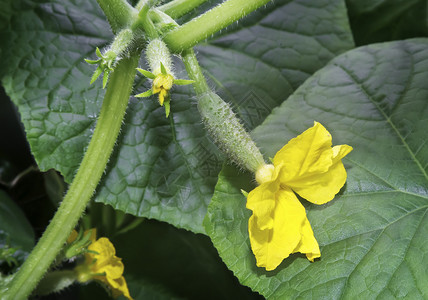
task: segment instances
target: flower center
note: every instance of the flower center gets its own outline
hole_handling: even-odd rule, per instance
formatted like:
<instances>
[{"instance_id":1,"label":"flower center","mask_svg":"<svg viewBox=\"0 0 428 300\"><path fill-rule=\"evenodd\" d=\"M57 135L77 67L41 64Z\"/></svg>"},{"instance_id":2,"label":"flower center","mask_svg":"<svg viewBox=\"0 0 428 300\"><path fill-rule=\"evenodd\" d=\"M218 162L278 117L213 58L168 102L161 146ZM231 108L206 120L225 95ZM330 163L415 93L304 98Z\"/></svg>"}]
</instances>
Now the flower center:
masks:
<instances>
[{"instance_id":1,"label":"flower center","mask_svg":"<svg viewBox=\"0 0 428 300\"><path fill-rule=\"evenodd\" d=\"M272 180L273 173L275 168L272 164L264 164L257 170L255 175L257 183L260 184L267 182Z\"/></svg>"}]
</instances>

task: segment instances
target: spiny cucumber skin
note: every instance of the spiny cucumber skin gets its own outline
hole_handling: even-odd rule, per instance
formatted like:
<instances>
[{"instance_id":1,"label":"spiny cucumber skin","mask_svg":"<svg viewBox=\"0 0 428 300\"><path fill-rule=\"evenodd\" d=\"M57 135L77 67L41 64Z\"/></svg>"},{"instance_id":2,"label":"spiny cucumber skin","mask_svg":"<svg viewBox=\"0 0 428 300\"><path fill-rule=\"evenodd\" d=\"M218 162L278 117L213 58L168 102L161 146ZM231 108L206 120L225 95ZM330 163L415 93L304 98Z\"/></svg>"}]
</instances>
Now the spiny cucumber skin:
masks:
<instances>
[{"instance_id":1,"label":"spiny cucumber skin","mask_svg":"<svg viewBox=\"0 0 428 300\"><path fill-rule=\"evenodd\" d=\"M208 92L198 96L198 108L205 126L213 137L219 148L235 163L239 166L255 173L259 167L265 164L261 153L228 104L221 99L218 95L213 92Z\"/></svg>"},{"instance_id":2,"label":"spiny cucumber skin","mask_svg":"<svg viewBox=\"0 0 428 300\"><path fill-rule=\"evenodd\" d=\"M174 78L174 74L172 72L172 61L170 52L166 45L162 40L158 39L153 39L148 45L146 49L146 57L150 67L151 72L155 75L158 75L161 71L161 67L160 63L162 62L168 74L171 74Z\"/></svg>"}]
</instances>

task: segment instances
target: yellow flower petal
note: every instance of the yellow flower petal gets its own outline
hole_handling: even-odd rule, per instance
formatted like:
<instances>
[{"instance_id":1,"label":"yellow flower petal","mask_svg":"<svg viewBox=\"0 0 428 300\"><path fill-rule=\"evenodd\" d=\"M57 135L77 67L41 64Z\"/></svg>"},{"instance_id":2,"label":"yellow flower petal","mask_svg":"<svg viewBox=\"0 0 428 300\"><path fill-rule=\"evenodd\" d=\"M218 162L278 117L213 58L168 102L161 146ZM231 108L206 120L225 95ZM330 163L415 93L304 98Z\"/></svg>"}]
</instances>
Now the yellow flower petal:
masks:
<instances>
[{"instance_id":1,"label":"yellow flower petal","mask_svg":"<svg viewBox=\"0 0 428 300\"><path fill-rule=\"evenodd\" d=\"M332 148L331 135L320 123L315 122L314 126L305 131L300 135L293 139L278 152L274 158L274 165L283 164L280 176L281 185L289 187L301 196L311 202L317 204L322 204L332 200L339 191L346 181L346 171L341 160L346 155L353 149L347 145L336 146Z\"/></svg>"},{"instance_id":2,"label":"yellow flower petal","mask_svg":"<svg viewBox=\"0 0 428 300\"><path fill-rule=\"evenodd\" d=\"M115 249L113 245L109 240L108 238L102 237L96 241L91 244L87 249L98 253L99 254L96 254L89 253L87 254L94 255L97 260L97 264L102 264L109 261L111 257L115 256Z\"/></svg>"},{"instance_id":3,"label":"yellow flower petal","mask_svg":"<svg viewBox=\"0 0 428 300\"><path fill-rule=\"evenodd\" d=\"M295 195L290 189L282 189L277 191L275 200L275 205L272 211L273 226L269 229L262 229L258 226L258 222L257 218L258 212L253 210L253 214L250 218L249 223L249 232L251 247L257 261L257 266L261 267L265 267L267 271L273 270L287 257L292 253L297 251L309 249L312 245L307 245L307 236L303 241L302 230L306 235L308 230L304 227L307 220L306 213L304 208ZM302 244L301 248L298 244Z\"/></svg>"},{"instance_id":4,"label":"yellow flower petal","mask_svg":"<svg viewBox=\"0 0 428 300\"><path fill-rule=\"evenodd\" d=\"M123 295L129 299L132 299L129 292L126 282L123 276L124 266L120 258L115 256L116 252L114 246L109 239L103 237L97 240L93 240L95 239L96 230L92 230L91 238L92 242L88 247L89 252L85 253L85 263L78 265L75 269L79 281L84 282L95 279L108 285L112 291L113 295L116 297Z\"/></svg>"},{"instance_id":5,"label":"yellow flower petal","mask_svg":"<svg viewBox=\"0 0 428 300\"><path fill-rule=\"evenodd\" d=\"M246 207L251 210L252 210L255 217L256 218L252 221L257 223L257 227L261 230L268 229L272 228L273 224L273 211L275 207L276 203L276 194L280 187L280 183L278 180L278 175L281 168L282 167L278 167L271 173L270 177L270 181L267 181L254 189L248 194Z\"/></svg>"},{"instance_id":6,"label":"yellow flower petal","mask_svg":"<svg viewBox=\"0 0 428 300\"><path fill-rule=\"evenodd\" d=\"M246 207L254 212L249 222L254 222L256 227L261 230L270 229L274 226L273 216L273 212L275 205L275 195L278 190L279 186L276 182L268 182L270 183L265 183L257 187L250 192L247 199L247 203Z\"/></svg>"},{"instance_id":7,"label":"yellow flower petal","mask_svg":"<svg viewBox=\"0 0 428 300\"><path fill-rule=\"evenodd\" d=\"M109 281L110 286L112 290L112 296L115 298L119 297L121 295L125 296L126 298L131 300L133 299L130 295L125 279L123 276L111 282Z\"/></svg>"},{"instance_id":8,"label":"yellow flower petal","mask_svg":"<svg viewBox=\"0 0 428 300\"><path fill-rule=\"evenodd\" d=\"M116 257L112 257L108 262L108 264L99 267L99 271L106 274L107 279L117 279L121 277L123 273L124 269L124 266L120 259Z\"/></svg>"},{"instance_id":9,"label":"yellow flower petal","mask_svg":"<svg viewBox=\"0 0 428 300\"><path fill-rule=\"evenodd\" d=\"M162 90L161 87L156 87L158 86L153 85L152 89L152 93L154 94L158 93Z\"/></svg>"},{"instance_id":10,"label":"yellow flower petal","mask_svg":"<svg viewBox=\"0 0 428 300\"><path fill-rule=\"evenodd\" d=\"M296 252L305 253L307 258L312 262L313 262L315 258L319 258L321 255L318 243L314 236L314 234L308 219L306 217L305 220L303 224L301 233L302 237L300 242L294 250L293 253L298 253Z\"/></svg>"},{"instance_id":11,"label":"yellow flower petal","mask_svg":"<svg viewBox=\"0 0 428 300\"><path fill-rule=\"evenodd\" d=\"M159 93L159 102L162 107L165 99L165 95L166 96L168 92L164 89L162 88Z\"/></svg>"},{"instance_id":12,"label":"yellow flower petal","mask_svg":"<svg viewBox=\"0 0 428 300\"><path fill-rule=\"evenodd\" d=\"M351 151L352 147L345 145L338 146L335 146L332 151L332 164L326 172L317 174L310 174L290 181L286 184L302 197L311 202L317 204L323 204L333 199L334 197L340 190L346 182L347 174L342 162L341 159Z\"/></svg>"},{"instance_id":13,"label":"yellow flower petal","mask_svg":"<svg viewBox=\"0 0 428 300\"><path fill-rule=\"evenodd\" d=\"M284 163L284 169L281 175L281 183L285 183L296 178L300 178L309 174L315 174L325 172L328 170L332 163L332 156L333 154L331 146L332 145L330 133L319 123L315 122L314 126L308 129L298 136L290 140L275 156L273 161L275 166Z\"/></svg>"}]
</instances>

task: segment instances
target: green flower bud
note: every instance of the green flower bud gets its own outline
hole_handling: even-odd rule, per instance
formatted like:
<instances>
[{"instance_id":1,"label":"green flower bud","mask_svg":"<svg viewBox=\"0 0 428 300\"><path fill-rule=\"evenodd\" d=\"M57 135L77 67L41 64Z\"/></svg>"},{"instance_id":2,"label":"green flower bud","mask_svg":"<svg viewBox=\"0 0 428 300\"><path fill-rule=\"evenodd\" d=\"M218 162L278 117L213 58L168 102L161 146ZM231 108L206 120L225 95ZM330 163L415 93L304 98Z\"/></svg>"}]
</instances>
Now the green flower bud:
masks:
<instances>
[{"instance_id":1,"label":"green flower bud","mask_svg":"<svg viewBox=\"0 0 428 300\"><path fill-rule=\"evenodd\" d=\"M132 30L128 29L124 29L117 34L111 46L102 54L99 48L96 48L96 54L100 59L94 60L85 59L86 62L90 64L98 65L98 66L91 79L90 84L96 81L100 75L104 73L103 82L103 88L105 88L108 80L109 74L113 71L115 66L120 58L120 57L128 48L132 42L133 38L133 34Z\"/></svg>"}]
</instances>

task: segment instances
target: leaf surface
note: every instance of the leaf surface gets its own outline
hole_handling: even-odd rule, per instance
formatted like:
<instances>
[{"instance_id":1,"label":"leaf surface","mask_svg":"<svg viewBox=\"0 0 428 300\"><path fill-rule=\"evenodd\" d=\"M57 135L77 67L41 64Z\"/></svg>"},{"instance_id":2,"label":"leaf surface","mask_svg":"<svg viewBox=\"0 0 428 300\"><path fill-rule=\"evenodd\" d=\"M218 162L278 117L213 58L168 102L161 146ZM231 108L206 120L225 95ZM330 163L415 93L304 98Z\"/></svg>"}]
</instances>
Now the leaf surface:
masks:
<instances>
[{"instance_id":1,"label":"leaf surface","mask_svg":"<svg viewBox=\"0 0 428 300\"><path fill-rule=\"evenodd\" d=\"M426 129L428 125L428 87L425 82L428 75L428 39L416 39L404 41L367 46L350 51L336 58L306 81L288 100L271 114L264 123L253 131L253 136L265 153L265 157L271 157L289 140L313 125L314 120L323 124L332 133L334 145L343 144L351 145L354 149L343 161L348 173L347 183L333 201L321 206L311 204L303 200L309 219L321 248L322 257L312 264L302 255L296 254L289 257L274 271L268 272L256 267L255 260L250 248L247 225L251 212L245 208L245 200L239 189L252 190L252 177L229 167L223 169L204 223L208 233L224 261L241 282L268 298L277 299L357 299L394 298L425 299L428 295L427 279L428 249L426 238L428 234L428 138Z\"/></svg>"},{"instance_id":2,"label":"leaf surface","mask_svg":"<svg viewBox=\"0 0 428 300\"><path fill-rule=\"evenodd\" d=\"M94 85L88 85L95 68L84 62L85 58L94 60L96 47L105 50L112 37L109 27L95 0L51 1L13 1L13 9L16 13L11 19L8 27L0 32L2 55L0 74L5 89L19 109L31 149L41 170L56 169L64 175L66 182L70 183L76 172L93 131L104 93L99 79ZM170 119L166 119L164 109L157 102L156 95L146 99L131 98L122 132L96 196L96 201L107 203L116 208L135 215L158 219L197 232L204 232L202 221L211 198L223 158L203 128L195 103L191 87L178 87L173 90ZM335 56L353 47L352 39L343 0L313 2L305 0L287 1L278 1L253 14L233 28L198 48L198 56L205 71L215 89L234 106L248 128L256 126L309 76ZM138 76L135 85L135 94L142 93L150 87L150 82ZM176 63L176 78L187 78L180 63ZM139 66L146 68L143 60Z\"/></svg>"},{"instance_id":3,"label":"leaf surface","mask_svg":"<svg viewBox=\"0 0 428 300\"><path fill-rule=\"evenodd\" d=\"M411 0L407 1L395 0L347 0L346 2L348 9L351 27L357 45L364 45L377 42L396 40L418 37L428 37L428 12L427 1L423 0Z\"/></svg>"},{"instance_id":4,"label":"leaf surface","mask_svg":"<svg viewBox=\"0 0 428 300\"><path fill-rule=\"evenodd\" d=\"M248 288L240 285L238 281L222 262L215 249L207 236L176 228L168 224L152 220L146 220L136 228L124 234L119 235L112 240L117 250L117 255L123 258L125 268L124 275L127 281L133 299L207 299L254 299L264 299L258 294L253 292Z\"/></svg>"},{"instance_id":5,"label":"leaf surface","mask_svg":"<svg viewBox=\"0 0 428 300\"><path fill-rule=\"evenodd\" d=\"M20 249L17 253L18 258L24 260L25 256L30 252L35 242L34 232L29 222L20 208L12 200L4 190L0 190L0 248L2 248L6 245L11 248Z\"/></svg>"}]
</instances>

